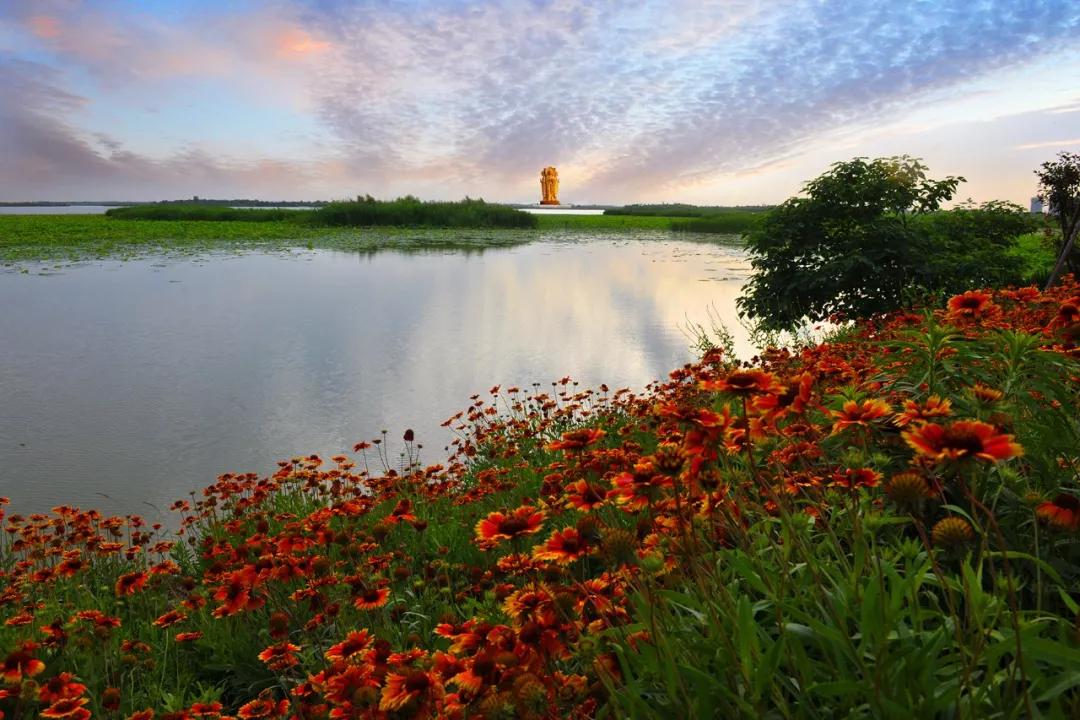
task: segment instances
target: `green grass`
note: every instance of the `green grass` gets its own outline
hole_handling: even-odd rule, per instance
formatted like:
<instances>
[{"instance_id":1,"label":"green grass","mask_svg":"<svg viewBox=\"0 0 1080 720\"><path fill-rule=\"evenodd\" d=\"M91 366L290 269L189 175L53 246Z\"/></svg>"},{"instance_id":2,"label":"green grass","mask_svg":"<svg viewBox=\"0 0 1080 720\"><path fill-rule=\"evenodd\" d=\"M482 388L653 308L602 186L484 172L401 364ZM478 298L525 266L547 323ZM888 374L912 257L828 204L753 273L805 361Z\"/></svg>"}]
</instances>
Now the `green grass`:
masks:
<instances>
[{"instance_id":1,"label":"green grass","mask_svg":"<svg viewBox=\"0 0 1080 720\"><path fill-rule=\"evenodd\" d=\"M766 216L766 213L754 212L732 211L718 214L686 219L677 219L672 221L671 226L672 230L682 232L712 233L727 234L739 234L747 232L759 226Z\"/></svg>"},{"instance_id":2,"label":"green grass","mask_svg":"<svg viewBox=\"0 0 1080 720\"><path fill-rule=\"evenodd\" d=\"M641 216L595 215L543 214L537 214L538 227L543 230L554 230L558 229L575 230L625 230L634 229L657 230L671 230L672 218L668 217Z\"/></svg>"},{"instance_id":3,"label":"green grass","mask_svg":"<svg viewBox=\"0 0 1080 720\"><path fill-rule=\"evenodd\" d=\"M0 215L0 263L9 265L33 261L73 261L104 258L124 259L152 254L196 254L208 252L276 251L294 248L317 248L364 253L380 251L471 250L518 245L536 240L536 232L513 230L470 230L320 227L283 221L273 222L159 220L117 220L100 215Z\"/></svg>"},{"instance_id":4,"label":"green grass","mask_svg":"<svg viewBox=\"0 0 1080 720\"><path fill-rule=\"evenodd\" d=\"M655 240L670 229L671 218L622 216L545 215L536 216L537 229L464 228L333 227L286 220L273 221L129 219L121 220L103 215L1 215L0 220L0 264L11 265L26 262L61 262L107 258L128 259L152 254L187 255L211 252L280 251L296 248L327 249L358 253L372 253L384 250L407 252L434 251L473 251L526 244L551 234L570 239L589 233L609 231L640 232ZM691 234L682 240L695 240Z\"/></svg>"}]
</instances>

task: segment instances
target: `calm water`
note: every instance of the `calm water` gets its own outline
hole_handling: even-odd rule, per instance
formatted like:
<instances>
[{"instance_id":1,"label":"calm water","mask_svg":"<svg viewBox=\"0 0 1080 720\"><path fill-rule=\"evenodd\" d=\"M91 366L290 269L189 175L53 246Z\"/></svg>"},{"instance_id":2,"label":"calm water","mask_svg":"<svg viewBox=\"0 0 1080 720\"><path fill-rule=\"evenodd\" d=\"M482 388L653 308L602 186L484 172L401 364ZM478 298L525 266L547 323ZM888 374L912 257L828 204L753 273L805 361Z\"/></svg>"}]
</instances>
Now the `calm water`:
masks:
<instances>
[{"instance_id":1,"label":"calm water","mask_svg":"<svg viewBox=\"0 0 1080 720\"><path fill-rule=\"evenodd\" d=\"M270 471L276 460L316 452L327 458L387 428L395 440L410 426L425 445L424 462L442 461L449 436L439 423L495 384L547 383L568 374L587 386L640 387L693 357L680 327L688 317L705 321L710 305L737 331L733 303L748 269L741 249L713 244L607 236L574 242L549 241L477 254L379 254L364 257L333 252L92 263L26 273L0 272L0 480L0 495L11 495L16 512L43 511L61 502L159 518L156 511L227 471Z\"/></svg>"}]
</instances>

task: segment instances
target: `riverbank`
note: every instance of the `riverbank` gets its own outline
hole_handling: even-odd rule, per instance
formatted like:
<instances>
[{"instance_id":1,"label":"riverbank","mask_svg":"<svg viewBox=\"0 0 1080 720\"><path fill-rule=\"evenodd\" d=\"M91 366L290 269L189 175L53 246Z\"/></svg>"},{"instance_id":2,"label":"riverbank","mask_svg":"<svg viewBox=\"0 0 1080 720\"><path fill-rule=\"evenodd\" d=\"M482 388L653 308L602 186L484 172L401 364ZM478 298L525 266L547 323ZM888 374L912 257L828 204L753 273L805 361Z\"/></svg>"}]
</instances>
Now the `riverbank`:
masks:
<instances>
[{"instance_id":1,"label":"riverbank","mask_svg":"<svg viewBox=\"0 0 1080 720\"><path fill-rule=\"evenodd\" d=\"M11 717L125 716L234 714L242 718L319 717L792 717L1074 716L1077 708L1075 627L1080 503L1075 493L1080 286L1071 281L1047 294L1034 289L968 292L924 313L899 312L848 328L824 344L766 352L758 368L739 367L715 350L644 393L580 390L567 379L547 389L494 388L448 422L458 439L443 463L424 465L415 433L357 444L350 455L285 459L271 477L224 474L198 498L175 503L184 535L164 538L135 517L113 518L62 506L50 516L9 516L0 546L6 591L0 607L0 650L8 689L0 706Z\"/></svg>"},{"instance_id":2,"label":"riverbank","mask_svg":"<svg viewBox=\"0 0 1080 720\"><path fill-rule=\"evenodd\" d=\"M45 261L60 262L110 258L121 259L158 253L191 254L216 251L239 252L254 250L273 251L294 248L319 248L361 253L389 250L403 251L446 250L474 251L495 247L506 247L533 242L550 231L664 231L670 229L670 218L621 216L537 215L537 229L449 228L377 228L331 227L286 221L146 220L110 218L103 215L0 215L0 264ZM734 237L717 237L717 241L730 243Z\"/></svg>"}]
</instances>

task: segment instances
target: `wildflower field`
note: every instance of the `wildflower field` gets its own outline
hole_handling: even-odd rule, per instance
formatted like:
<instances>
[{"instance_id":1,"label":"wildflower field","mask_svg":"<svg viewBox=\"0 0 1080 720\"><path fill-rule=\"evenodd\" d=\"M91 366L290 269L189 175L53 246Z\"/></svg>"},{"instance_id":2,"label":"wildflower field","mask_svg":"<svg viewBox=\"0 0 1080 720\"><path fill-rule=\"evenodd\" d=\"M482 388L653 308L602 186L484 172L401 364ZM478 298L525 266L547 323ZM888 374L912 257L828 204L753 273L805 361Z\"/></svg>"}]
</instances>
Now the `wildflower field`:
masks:
<instances>
[{"instance_id":1,"label":"wildflower field","mask_svg":"<svg viewBox=\"0 0 1080 720\"><path fill-rule=\"evenodd\" d=\"M457 433L450 458L429 466L414 435L359 443L350 455L285 460L271 477L225 474L195 499L177 501L175 530L69 507L25 518L8 507L0 540L0 710L5 718L448 718L731 717L764 718L1076 718L1080 712L1080 285L1072 279L1044 294L1032 288L963 293L941 308L895 313L836 332L824 344L769 350L746 366L715 349L642 392L579 389L567 378L549 388L494 388L446 423Z\"/></svg>"}]
</instances>

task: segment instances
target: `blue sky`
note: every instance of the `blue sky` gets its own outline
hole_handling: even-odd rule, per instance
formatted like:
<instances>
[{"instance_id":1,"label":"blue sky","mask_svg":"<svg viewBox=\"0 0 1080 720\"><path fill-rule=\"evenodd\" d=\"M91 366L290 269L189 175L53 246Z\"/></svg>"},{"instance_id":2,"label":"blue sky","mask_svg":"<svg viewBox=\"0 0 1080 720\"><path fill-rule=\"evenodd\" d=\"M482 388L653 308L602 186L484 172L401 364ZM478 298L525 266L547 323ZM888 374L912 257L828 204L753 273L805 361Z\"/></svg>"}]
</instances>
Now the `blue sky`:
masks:
<instances>
[{"instance_id":1,"label":"blue sky","mask_svg":"<svg viewBox=\"0 0 1080 720\"><path fill-rule=\"evenodd\" d=\"M469 2L292 0L221 2L4 0L0 16L0 199L159 199L192 195L302 199L413 193L428 198L482 197L502 201L535 201L540 167L559 166L565 202L682 201L725 205L780 202L837 159L905 153L923 157L935 175L964 175L958 198L1027 200L1034 191L1032 170L1060 150L1080 151L1080 6L1071 0L894 1L738 0Z\"/></svg>"}]
</instances>

